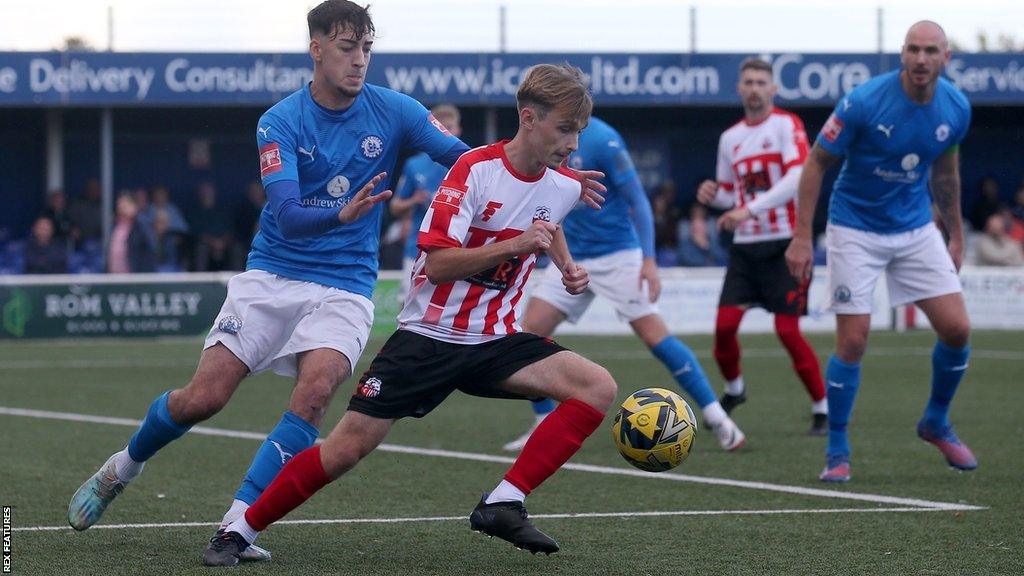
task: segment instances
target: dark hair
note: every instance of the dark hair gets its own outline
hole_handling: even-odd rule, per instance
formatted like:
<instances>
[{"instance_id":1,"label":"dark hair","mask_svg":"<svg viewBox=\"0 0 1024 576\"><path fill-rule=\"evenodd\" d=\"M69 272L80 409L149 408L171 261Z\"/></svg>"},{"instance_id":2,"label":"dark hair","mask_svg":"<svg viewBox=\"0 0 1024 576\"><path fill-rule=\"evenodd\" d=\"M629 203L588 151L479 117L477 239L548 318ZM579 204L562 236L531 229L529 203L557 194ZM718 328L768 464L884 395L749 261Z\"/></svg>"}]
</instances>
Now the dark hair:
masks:
<instances>
[{"instance_id":1,"label":"dark hair","mask_svg":"<svg viewBox=\"0 0 1024 576\"><path fill-rule=\"evenodd\" d=\"M740 73L748 69L764 71L770 74L772 73L772 65L763 59L755 57L748 57L741 62L740 67Z\"/></svg>"},{"instance_id":2,"label":"dark hair","mask_svg":"<svg viewBox=\"0 0 1024 576\"><path fill-rule=\"evenodd\" d=\"M374 36L375 30L369 11L369 6L364 7L347 0L325 0L307 13L307 20L310 37L317 33L324 35L333 40L337 35L347 29L351 29L356 39L360 39L365 35Z\"/></svg>"}]
</instances>

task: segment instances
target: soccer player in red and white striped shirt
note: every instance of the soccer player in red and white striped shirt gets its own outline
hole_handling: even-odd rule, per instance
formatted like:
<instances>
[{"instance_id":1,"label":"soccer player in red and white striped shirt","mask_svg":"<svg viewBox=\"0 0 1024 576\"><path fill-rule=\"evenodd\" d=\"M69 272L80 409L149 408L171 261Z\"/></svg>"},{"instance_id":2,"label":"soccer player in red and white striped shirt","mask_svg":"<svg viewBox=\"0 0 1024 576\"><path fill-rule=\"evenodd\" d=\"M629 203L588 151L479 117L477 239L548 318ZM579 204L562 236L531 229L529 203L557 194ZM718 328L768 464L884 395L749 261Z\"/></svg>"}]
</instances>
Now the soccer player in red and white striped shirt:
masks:
<instances>
[{"instance_id":1,"label":"soccer player in red and white striped shirt","mask_svg":"<svg viewBox=\"0 0 1024 576\"><path fill-rule=\"evenodd\" d=\"M585 193L576 174L562 167L589 118L592 103L582 71L571 66L537 65L528 72L517 92L520 126L515 138L465 152L438 188L421 227L412 285L399 318L399 328L387 341L362 378L343 418L322 445L296 454L243 517L230 525L217 546L226 553L209 563L229 565L257 534L349 470L379 445L397 418L425 416L455 390L484 397L519 398L552 397L561 405L538 427L500 483L482 499L470 516L471 529L499 537L532 552L555 553L558 543L532 526L523 504L524 498L563 465L599 425L616 395L616 383L605 369L545 338L520 331L515 309L540 251L545 251L562 271L566 291L580 294L588 284L587 272L573 262L559 224Z\"/></svg>"},{"instance_id":2,"label":"soccer player in red and white striped shirt","mask_svg":"<svg viewBox=\"0 0 1024 576\"><path fill-rule=\"evenodd\" d=\"M744 107L744 119L722 133L718 147L717 182L703 181L698 190L698 201L715 207L731 209L719 219L719 228L735 231L729 265L720 299L716 324L714 356L727 383L721 403L728 413L747 399L740 367L740 351L737 334L744 313L750 306L761 306L773 313L776 332L792 358L794 368L812 399L812 435L827 434L827 402L817 354L799 330L799 317L807 313L807 293L810 277L800 283L789 274L784 255L796 224L796 190L802 167L808 153L808 140L801 120L796 115L774 107L772 101L776 88L773 82L771 65L763 60L749 57L741 65L738 91Z\"/></svg>"}]
</instances>

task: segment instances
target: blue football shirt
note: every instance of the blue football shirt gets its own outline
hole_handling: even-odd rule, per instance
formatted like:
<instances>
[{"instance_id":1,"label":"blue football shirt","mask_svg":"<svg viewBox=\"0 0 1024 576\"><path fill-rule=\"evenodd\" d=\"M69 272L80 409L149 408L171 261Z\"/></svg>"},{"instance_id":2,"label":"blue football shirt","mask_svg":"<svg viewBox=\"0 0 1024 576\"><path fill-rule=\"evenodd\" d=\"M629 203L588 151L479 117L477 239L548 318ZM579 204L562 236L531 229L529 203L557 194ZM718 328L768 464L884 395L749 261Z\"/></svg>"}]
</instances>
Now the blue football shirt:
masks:
<instances>
[{"instance_id":1,"label":"blue football shirt","mask_svg":"<svg viewBox=\"0 0 1024 576\"><path fill-rule=\"evenodd\" d=\"M393 170L401 149L421 150L436 160L450 166L468 147L444 128L420 103L408 96L385 88L367 84L349 108L334 112L317 104L311 96L309 85L278 102L261 117L256 130L263 186L285 180L298 181L302 208L337 212L376 174ZM284 239L269 203L261 213L259 229L248 257L247 269L258 269L296 280L308 281L345 290L371 298L377 275L379 235L383 204L376 205L371 212L350 224L337 226L325 234L310 238ZM387 185L383 182L374 193L378 193Z\"/></svg>"},{"instance_id":2,"label":"blue football shirt","mask_svg":"<svg viewBox=\"0 0 1024 576\"><path fill-rule=\"evenodd\" d=\"M575 169L591 169L605 172L603 183L607 188L601 210L594 210L580 201L563 222L564 231L570 251L575 258L594 258L618 251L640 247L638 236L630 216L631 205L621 190L637 177L635 167L623 140L617 131L605 122L595 117L591 117L589 123L580 136L578 149L569 157L569 166Z\"/></svg>"},{"instance_id":3,"label":"blue football shirt","mask_svg":"<svg viewBox=\"0 0 1024 576\"><path fill-rule=\"evenodd\" d=\"M967 97L944 78L940 78L933 99L927 104L914 104L902 89L898 70L876 77L858 87L840 101L817 138L817 144L833 155L846 156L842 169L833 189L829 207L829 221L839 225L877 233L890 234L908 231L928 224L932 219L928 179L930 166L937 157L962 141L969 128L971 112Z\"/></svg>"},{"instance_id":4,"label":"blue football shirt","mask_svg":"<svg viewBox=\"0 0 1024 576\"><path fill-rule=\"evenodd\" d=\"M426 153L421 153L410 158L406 161L398 187L395 193L396 197L406 199L411 198L417 190L426 190L432 196L436 191L447 173L447 168L436 162ZM405 258L415 259L418 253L417 243L418 231L425 216L430 199L413 207L411 215L411 224L409 237L406 242L403 254Z\"/></svg>"}]
</instances>

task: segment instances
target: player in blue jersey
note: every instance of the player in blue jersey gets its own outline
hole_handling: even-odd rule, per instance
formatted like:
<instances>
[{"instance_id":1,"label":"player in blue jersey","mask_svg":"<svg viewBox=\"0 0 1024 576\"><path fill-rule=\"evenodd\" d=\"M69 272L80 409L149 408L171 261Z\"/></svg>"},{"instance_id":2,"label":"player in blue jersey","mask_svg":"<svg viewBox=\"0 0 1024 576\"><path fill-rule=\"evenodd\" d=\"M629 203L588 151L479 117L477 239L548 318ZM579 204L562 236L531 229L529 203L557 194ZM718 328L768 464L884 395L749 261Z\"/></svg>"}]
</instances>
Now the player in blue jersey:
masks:
<instances>
[{"instance_id":1,"label":"player in blue jersey","mask_svg":"<svg viewBox=\"0 0 1024 576\"><path fill-rule=\"evenodd\" d=\"M403 167L402 174L389 207L392 216L398 219L408 218L408 232L403 254L403 264L399 300L404 302L404 296L408 292L413 265L418 254L417 235L430 199L447 173L447 169L433 160L428 154L422 153L409 158ZM441 104L431 108L430 113L455 136L461 136L461 119L459 109L449 104Z\"/></svg>"},{"instance_id":2,"label":"player in blue jersey","mask_svg":"<svg viewBox=\"0 0 1024 576\"><path fill-rule=\"evenodd\" d=\"M873 78L841 100L819 135L800 178L797 230L785 256L792 274L801 280L809 275L812 264L812 220L824 172L842 157L846 158L830 199L827 235L829 290L832 310L837 313L837 342L826 371L829 424L829 440L822 482L847 482L850 478L850 450L847 427L860 381L860 362L866 350L874 285L885 271L891 305L915 304L925 312L938 337L932 356L932 392L923 416L916 427L919 438L938 447L950 466L960 470L973 470L978 464L970 449L958 439L948 419L949 406L969 362L969 322L957 273L963 259L964 237L960 208L959 145L968 131L971 113L967 97L940 75L951 56L946 37L940 25L924 20L909 28L901 54L901 69ZM946 243L932 220L931 204L933 199L949 238Z\"/></svg>"},{"instance_id":3,"label":"player in blue jersey","mask_svg":"<svg viewBox=\"0 0 1024 576\"><path fill-rule=\"evenodd\" d=\"M608 190L603 208L599 211L576 208L563 222L564 230L572 256L590 273L590 287L580 295L565 292L558 267L549 266L527 304L523 325L524 330L543 336L550 336L562 321L577 322L596 295L607 298L658 360L662 362L682 388L690 394L702 409L706 421L714 430L723 449L731 451L743 446L745 436L720 405L696 357L688 347L669 332L655 305L661 288L654 252L653 213L623 139L610 125L593 116L580 138L579 148L569 159L571 167L596 169L605 173ZM504 445L506 451L519 451L533 431L555 407L551 399L534 402L535 423L523 436Z\"/></svg>"},{"instance_id":4,"label":"player in blue jersey","mask_svg":"<svg viewBox=\"0 0 1024 576\"><path fill-rule=\"evenodd\" d=\"M261 117L256 131L261 174L268 197L244 272L230 280L226 300L207 339L196 372L187 386L158 396L125 449L113 455L75 494L69 506L69 523L80 531L97 522L106 507L157 451L224 407L245 376L269 369L296 379L287 411L259 449L223 521L228 524L259 496L290 456L314 444L321 419L336 389L350 374L368 340L373 316L372 293L376 278L381 202L391 197L390 191L371 193L380 188L402 149L421 150L448 167L469 148L437 122L422 105L406 95L364 83L375 32L368 10L345 0L328 0L309 12L310 54L314 63L313 82L273 106ZM252 546L244 556L254 560L270 558L267 552Z\"/></svg>"}]
</instances>

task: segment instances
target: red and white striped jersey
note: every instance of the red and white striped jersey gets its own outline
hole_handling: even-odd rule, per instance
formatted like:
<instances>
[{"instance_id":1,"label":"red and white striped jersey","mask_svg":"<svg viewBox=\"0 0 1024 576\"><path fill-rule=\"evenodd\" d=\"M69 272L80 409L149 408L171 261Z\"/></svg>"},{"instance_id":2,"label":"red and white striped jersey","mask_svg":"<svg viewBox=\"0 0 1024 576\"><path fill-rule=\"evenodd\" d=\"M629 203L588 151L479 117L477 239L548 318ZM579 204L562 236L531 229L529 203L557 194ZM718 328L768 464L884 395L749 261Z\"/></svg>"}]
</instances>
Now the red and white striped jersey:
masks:
<instances>
[{"instance_id":1,"label":"red and white striped jersey","mask_svg":"<svg viewBox=\"0 0 1024 576\"><path fill-rule=\"evenodd\" d=\"M800 117L776 107L767 118L756 124L750 124L744 119L724 132L719 142L716 178L721 189L734 196L738 207L745 206L772 187L792 168L803 164L808 154L808 139ZM790 238L796 225L796 194L781 206L764 210L752 209L753 217L745 221L736 229L734 243L748 243Z\"/></svg>"},{"instance_id":2,"label":"red and white striped jersey","mask_svg":"<svg viewBox=\"0 0 1024 576\"><path fill-rule=\"evenodd\" d=\"M440 185L423 219L418 238L419 253L413 267L411 287L398 318L398 327L443 341L464 344L477 344L520 331L516 308L537 258L536 253L518 255L493 268L450 283L435 285L428 280L424 271L427 251L442 248L475 248L518 236L537 219L560 223L581 198L581 184L567 168L547 169L532 177L515 172L503 150L507 140L468 151L459 158Z\"/></svg>"}]
</instances>

